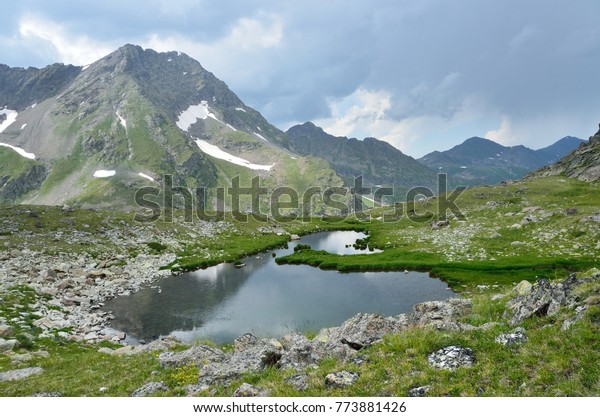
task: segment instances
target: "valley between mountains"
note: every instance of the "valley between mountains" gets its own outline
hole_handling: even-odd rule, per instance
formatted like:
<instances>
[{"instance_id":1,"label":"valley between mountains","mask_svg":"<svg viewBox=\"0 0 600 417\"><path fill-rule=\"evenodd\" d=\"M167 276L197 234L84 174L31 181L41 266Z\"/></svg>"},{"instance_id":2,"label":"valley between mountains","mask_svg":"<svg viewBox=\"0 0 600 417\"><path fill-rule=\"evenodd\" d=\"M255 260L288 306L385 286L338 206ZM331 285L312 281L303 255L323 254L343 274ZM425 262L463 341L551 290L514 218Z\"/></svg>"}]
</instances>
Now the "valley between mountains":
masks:
<instances>
[{"instance_id":1,"label":"valley between mountains","mask_svg":"<svg viewBox=\"0 0 600 417\"><path fill-rule=\"evenodd\" d=\"M128 44L87 67L56 64L42 69L0 68L0 396L596 396L600 390L600 226L600 130L586 141L568 136L541 150L503 146L476 136L453 148L414 159L381 140L334 137L310 122L281 131L240 100L227 85L182 52L161 53ZM207 339L186 343L169 334L142 344L127 344L127 335L110 327L114 316L102 308L106 301L151 287L162 279L228 262L243 270L244 257L270 255L293 240L313 233L346 230L366 233L355 245L372 253L340 255L302 245L274 262L291 267L306 266L341 272L422 271L446 282L454 297L417 303L410 311L386 317L375 311L361 312L332 327L302 333L293 329L281 338L240 334L232 344L219 345ZM271 194L284 186L302 196L312 188L338 190L334 200L321 193L307 200L287 201L273 217ZM249 188L255 178L265 190L255 201L252 193L238 200L228 190L234 181ZM205 190L208 205L189 207L183 190ZM155 205L139 207L135 194L144 187L157 190ZM166 177L183 196L164 208ZM437 173L448 173L448 193L437 191ZM407 192L418 185L434 191L406 200ZM394 194L378 200L375 191L389 186ZM351 189L360 175L367 191ZM148 207L160 208L158 217L148 217Z\"/></svg>"}]
</instances>

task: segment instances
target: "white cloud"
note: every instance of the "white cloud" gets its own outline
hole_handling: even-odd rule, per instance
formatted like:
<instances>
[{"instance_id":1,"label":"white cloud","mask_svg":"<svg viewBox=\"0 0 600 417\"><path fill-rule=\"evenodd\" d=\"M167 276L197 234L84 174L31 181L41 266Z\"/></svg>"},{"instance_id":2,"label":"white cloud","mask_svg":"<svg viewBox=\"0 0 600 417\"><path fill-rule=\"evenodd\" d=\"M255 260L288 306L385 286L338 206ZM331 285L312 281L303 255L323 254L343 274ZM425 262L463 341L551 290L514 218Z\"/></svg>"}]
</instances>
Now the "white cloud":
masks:
<instances>
[{"instance_id":1,"label":"white cloud","mask_svg":"<svg viewBox=\"0 0 600 417\"><path fill-rule=\"evenodd\" d=\"M49 57L54 57L62 62L77 65L83 65L91 63L106 55L116 48L114 45L94 40L84 35L80 36L70 34L60 25L52 21L33 15L25 15L19 22L19 38L25 45L37 50Z\"/></svg>"},{"instance_id":2,"label":"white cloud","mask_svg":"<svg viewBox=\"0 0 600 417\"><path fill-rule=\"evenodd\" d=\"M274 14L259 13L255 18L244 17L237 20L235 25L222 37L209 43L194 40L181 35L174 35L165 37L158 34L152 34L141 42L142 46L151 48L163 52L176 50L184 52L196 59L209 70L216 73L218 77L234 85L254 85L257 90L267 85L269 76L268 70L269 60L260 55L281 46L284 41L284 24L283 19Z\"/></svg>"}]
</instances>

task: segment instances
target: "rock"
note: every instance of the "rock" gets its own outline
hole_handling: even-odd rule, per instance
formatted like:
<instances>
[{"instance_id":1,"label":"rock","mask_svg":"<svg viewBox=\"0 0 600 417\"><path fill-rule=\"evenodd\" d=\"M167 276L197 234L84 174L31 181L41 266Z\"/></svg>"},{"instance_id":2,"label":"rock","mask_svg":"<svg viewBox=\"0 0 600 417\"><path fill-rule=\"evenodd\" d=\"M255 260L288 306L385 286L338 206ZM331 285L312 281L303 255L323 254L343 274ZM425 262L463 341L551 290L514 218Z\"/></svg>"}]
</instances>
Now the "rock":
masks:
<instances>
[{"instance_id":1,"label":"rock","mask_svg":"<svg viewBox=\"0 0 600 417\"><path fill-rule=\"evenodd\" d=\"M309 386L307 381L308 379L307 375L303 374L296 374L285 379L284 382L292 386L295 390L300 392L303 391L307 390Z\"/></svg>"},{"instance_id":2,"label":"rock","mask_svg":"<svg viewBox=\"0 0 600 417\"><path fill-rule=\"evenodd\" d=\"M454 370L460 367L468 367L473 365L475 361L475 356L473 352L470 348L464 348L460 346L448 346L432 353L428 357L428 362L433 368L450 370Z\"/></svg>"},{"instance_id":3,"label":"rock","mask_svg":"<svg viewBox=\"0 0 600 417\"><path fill-rule=\"evenodd\" d=\"M39 367L30 367L32 368L27 368L12 370L4 372L0 372L0 382L11 381L19 380L27 378L31 376L39 374L43 372L43 368Z\"/></svg>"},{"instance_id":4,"label":"rock","mask_svg":"<svg viewBox=\"0 0 600 417\"><path fill-rule=\"evenodd\" d=\"M521 222L522 225L524 225L532 223L536 223L539 221L537 217L533 216L525 216Z\"/></svg>"},{"instance_id":5,"label":"rock","mask_svg":"<svg viewBox=\"0 0 600 417\"><path fill-rule=\"evenodd\" d=\"M217 348L204 345L195 345L188 349L180 352L164 352L159 355L158 360L162 368L176 368L188 365L195 365L200 366L207 362L218 362L224 360L227 356L224 352Z\"/></svg>"},{"instance_id":6,"label":"rock","mask_svg":"<svg viewBox=\"0 0 600 417\"><path fill-rule=\"evenodd\" d=\"M23 362L27 362L33 360L33 358L32 354L28 353L24 353L26 354L16 354L12 356L11 357L11 361L16 364Z\"/></svg>"},{"instance_id":7,"label":"rock","mask_svg":"<svg viewBox=\"0 0 600 417\"><path fill-rule=\"evenodd\" d=\"M529 293L524 295L518 296L509 301L508 306L513 312L512 317L509 322L510 325L517 325L529 318L535 316L551 316L557 313L560 307L575 303L575 297L573 294L573 289L579 286L583 281L578 280L574 273L561 283L552 284L546 279L540 279L534 283Z\"/></svg>"},{"instance_id":8,"label":"rock","mask_svg":"<svg viewBox=\"0 0 600 417\"><path fill-rule=\"evenodd\" d=\"M237 388L233 394L233 397L266 397L270 395L270 390L260 389L247 383L243 383L239 388Z\"/></svg>"},{"instance_id":9,"label":"rock","mask_svg":"<svg viewBox=\"0 0 600 417\"><path fill-rule=\"evenodd\" d=\"M437 230L441 228L441 227L445 227L450 225L450 222L447 220L441 220L439 221L432 221L431 226L431 230Z\"/></svg>"},{"instance_id":10,"label":"rock","mask_svg":"<svg viewBox=\"0 0 600 417\"><path fill-rule=\"evenodd\" d=\"M168 391L169 389L165 383L161 381L162 382L151 382L146 384L135 391L130 395L133 397L144 397L155 394L155 393L163 391Z\"/></svg>"},{"instance_id":11,"label":"rock","mask_svg":"<svg viewBox=\"0 0 600 417\"><path fill-rule=\"evenodd\" d=\"M296 234L291 234L290 237L291 240L294 241L300 240L300 236Z\"/></svg>"},{"instance_id":12,"label":"rock","mask_svg":"<svg viewBox=\"0 0 600 417\"><path fill-rule=\"evenodd\" d=\"M4 324L0 324L0 338L6 338L10 337L14 335L14 327Z\"/></svg>"},{"instance_id":13,"label":"rock","mask_svg":"<svg viewBox=\"0 0 600 417\"><path fill-rule=\"evenodd\" d=\"M578 210L575 208L567 208L565 211L565 215L574 215L578 213Z\"/></svg>"},{"instance_id":14,"label":"rock","mask_svg":"<svg viewBox=\"0 0 600 417\"><path fill-rule=\"evenodd\" d=\"M505 333L501 334L495 338L495 342L507 347L514 347L523 344L527 342L527 338L525 335L525 330L519 327L515 329L509 333Z\"/></svg>"},{"instance_id":15,"label":"rock","mask_svg":"<svg viewBox=\"0 0 600 417\"><path fill-rule=\"evenodd\" d=\"M425 397L427 393L431 390L431 386L427 385L425 386L417 387L409 389L408 392L408 397Z\"/></svg>"},{"instance_id":16,"label":"rock","mask_svg":"<svg viewBox=\"0 0 600 417\"><path fill-rule=\"evenodd\" d=\"M62 394L58 392L40 392L42 393L37 393L30 396L32 397L62 397Z\"/></svg>"},{"instance_id":17,"label":"rock","mask_svg":"<svg viewBox=\"0 0 600 417\"><path fill-rule=\"evenodd\" d=\"M309 341L305 336L298 333L291 333L283 337L282 342L284 349L282 357L278 364L281 369L293 369L300 371L310 367L316 367L318 362L328 354L324 343L318 340Z\"/></svg>"},{"instance_id":18,"label":"rock","mask_svg":"<svg viewBox=\"0 0 600 417\"><path fill-rule=\"evenodd\" d=\"M6 340L4 339L0 339L0 353L13 351L15 349L19 347L19 343L17 340L13 339Z\"/></svg>"},{"instance_id":19,"label":"rock","mask_svg":"<svg viewBox=\"0 0 600 417\"><path fill-rule=\"evenodd\" d=\"M500 233L496 232L495 232L489 237L493 239L496 238L502 237L502 235Z\"/></svg>"},{"instance_id":20,"label":"rock","mask_svg":"<svg viewBox=\"0 0 600 417\"><path fill-rule=\"evenodd\" d=\"M409 323L416 326L431 327L441 329L445 323L450 323L458 321L470 313L472 308L471 301L467 299L454 298L444 301L433 301L417 304L413 307L413 311L409 319Z\"/></svg>"},{"instance_id":21,"label":"rock","mask_svg":"<svg viewBox=\"0 0 600 417\"><path fill-rule=\"evenodd\" d=\"M211 385L217 382L227 385L242 374L247 373L259 372L271 366L277 366L283 355L283 346L276 339L257 339L253 336L248 334L236 339L235 348L235 352L228 359L217 362L212 362L205 365L200 369L199 383L204 384Z\"/></svg>"},{"instance_id":22,"label":"rock","mask_svg":"<svg viewBox=\"0 0 600 417\"><path fill-rule=\"evenodd\" d=\"M521 210L522 213L532 213L543 210L542 209L542 208L538 206L529 206L531 207L526 207Z\"/></svg>"},{"instance_id":23,"label":"rock","mask_svg":"<svg viewBox=\"0 0 600 417\"><path fill-rule=\"evenodd\" d=\"M347 387L353 385L357 380L360 375L354 372L342 371L341 372L331 373L327 375L325 379L325 383L326 387L331 388L342 388Z\"/></svg>"},{"instance_id":24,"label":"rock","mask_svg":"<svg viewBox=\"0 0 600 417\"><path fill-rule=\"evenodd\" d=\"M523 296L530 293L532 288L532 284L529 281L523 280L514 288L514 291L519 295Z\"/></svg>"},{"instance_id":25,"label":"rock","mask_svg":"<svg viewBox=\"0 0 600 417\"><path fill-rule=\"evenodd\" d=\"M328 344L344 344L354 350L359 350L381 340L386 334L397 333L407 328L408 323L408 319L405 315L401 315L393 317L383 317L377 314L359 313L343 323L340 327L321 330L315 339Z\"/></svg>"}]
</instances>

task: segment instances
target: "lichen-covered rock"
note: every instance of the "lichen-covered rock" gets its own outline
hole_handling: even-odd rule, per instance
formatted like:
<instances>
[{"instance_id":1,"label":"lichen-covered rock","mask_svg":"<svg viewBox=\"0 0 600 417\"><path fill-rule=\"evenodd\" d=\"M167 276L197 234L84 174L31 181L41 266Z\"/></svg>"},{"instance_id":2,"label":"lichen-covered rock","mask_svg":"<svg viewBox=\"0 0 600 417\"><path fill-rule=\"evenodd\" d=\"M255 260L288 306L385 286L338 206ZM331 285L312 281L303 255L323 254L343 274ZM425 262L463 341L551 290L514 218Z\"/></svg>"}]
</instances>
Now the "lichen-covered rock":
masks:
<instances>
[{"instance_id":1,"label":"lichen-covered rock","mask_svg":"<svg viewBox=\"0 0 600 417\"><path fill-rule=\"evenodd\" d=\"M340 327L325 329L321 330L315 339L323 342L327 344L344 344L355 350L359 350L376 342L382 339L385 335L399 332L406 329L408 321L405 315L401 315L392 317L385 317L375 314L359 313L343 323Z\"/></svg>"},{"instance_id":2,"label":"lichen-covered rock","mask_svg":"<svg viewBox=\"0 0 600 417\"><path fill-rule=\"evenodd\" d=\"M431 386L427 385L425 386L417 387L409 389L408 392L408 397L425 397L427 393L431 390Z\"/></svg>"},{"instance_id":3,"label":"lichen-covered rock","mask_svg":"<svg viewBox=\"0 0 600 417\"><path fill-rule=\"evenodd\" d=\"M426 327L442 328L445 323L449 323L456 322L470 314L472 308L471 301L467 299L457 298L452 298L445 301L433 301L417 304L413 307L413 311L408 321L412 325Z\"/></svg>"},{"instance_id":4,"label":"lichen-covered rock","mask_svg":"<svg viewBox=\"0 0 600 417\"><path fill-rule=\"evenodd\" d=\"M258 339L251 335L244 335L242 340L236 341L236 351L224 361L212 362L205 365L200 369L199 383L211 385L217 382L227 385L234 379L245 373L259 372L271 366L277 366L283 355L283 345L274 339Z\"/></svg>"},{"instance_id":5,"label":"lichen-covered rock","mask_svg":"<svg viewBox=\"0 0 600 417\"><path fill-rule=\"evenodd\" d=\"M243 383L240 387L235 390L232 397L266 397L270 395L270 391L265 389L261 389L247 383Z\"/></svg>"},{"instance_id":6,"label":"lichen-covered rock","mask_svg":"<svg viewBox=\"0 0 600 417\"><path fill-rule=\"evenodd\" d=\"M281 359L277 365L282 369L294 369L298 371L308 368L316 367L319 361L326 357L328 353L324 343L318 340L309 340L305 336L298 333L292 333L282 337L282 344L284 348Z\"/></svg>"},{"instance_id":7,"label":"lichen-covered rock","mask_svg":"<svg viewBox=\"0 0 600 417\"><path fill-rule=\"evenodd\" d=\"M303 391L307 390L309 386L308 383L308 379L307 375L303 374L297 374L289 377L284 380L284 382L292 386L295 390L300 392Z\"/></svg>"},{"instance_id":8,"label":"lichen-covered rock","mask_svg":"<svg viewBox=\"0 0 600 417\"><path fill-rule=\"evenodd\" d=\"M159 355L158 359L162 368L176 368L188 365L192 365L201 366L208 362L217 362L226 359L227 355L220 349L204 345L195 345L188 349L180 352L164 352Z\"/></svg>"},{"instance_id":9,"label":"lichen-covered rock","mask_svg":"<svg viewBox=\"0 0 600 417\"><path fill-rule=\"evenodd\" d=\"M162 382L151 382L146 384L138 389L132 393L131 397L145 397L163 391L168 391L168 387L165 383L161 381Z\"/></svg>"},{"instance_id":10,"label":"lichen-covered rock","mask_svg":"<svg viewBox=\"0 0 600 417\"><path fill-rule=\"evenodd\" d=\"M509 333L505 333L501 334L495 338L495 342L507 347L514 347L526 343L528 339L525 334L525 330L519 327L515 329Z\"/></svg>"},{"instance_id":11,"label":"lichen-covered rock","mask_svg":"<svg viewBox=\"0 0 600 417\"><path fill-rule=\"evenodd\" d=\"M30 368L27 368L12 370L4 372L0 372L0 382L11 381L19 380L27 378L31 376L39 374L43 372L43 368L39 367L34 367Z\"/></svg>"},{"instance_id":12,"label":"lichen-covered rock","mask_svg":"<svg viewBox=\"0 0 600 417\"><path fill-rule=\"evenodd\" d=\"M460 367L467 367L472 366L475 362L475 356L473 352L470 348L466 348L459 346L448 346L432 353L428 357L428 361L431 366L438 369L454 370Z\"/></svg>"},{"instance_id":13,"label":"lichen-covered rock","mask_svg":"<svg viewBox=\"0 0 600 417\"><path fill-rule=\"evenodd\" d=\"M13 351L15 349L19 347L19 343L17 340L13 339L6 340L2 339L0 339L0 353Z\"/></svg>"},{"instance_id":14,"label":"lichen-covered rock","mask_svg":"<svg viewBox=\"0 0 600 417\"><path fill-rule=\"evenodd\" d=\"M341 372L331 373L326 376L325 381L325 385L329 388L342 388L350 386L354 384L358 380L359 374L354 372L342 371Z\"/></svg>"}]
</instances>

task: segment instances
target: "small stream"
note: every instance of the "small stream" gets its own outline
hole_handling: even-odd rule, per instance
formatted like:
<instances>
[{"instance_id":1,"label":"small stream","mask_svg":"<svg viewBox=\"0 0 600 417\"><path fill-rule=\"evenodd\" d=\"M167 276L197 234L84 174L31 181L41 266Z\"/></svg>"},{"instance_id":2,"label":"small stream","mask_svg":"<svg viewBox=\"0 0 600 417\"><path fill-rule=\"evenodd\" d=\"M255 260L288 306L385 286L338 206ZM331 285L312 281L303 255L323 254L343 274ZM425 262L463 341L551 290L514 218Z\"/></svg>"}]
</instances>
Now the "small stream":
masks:
<instances>
[{"instance_id":1,"label":"small stream","mask_svg":"<svg viewBox=\"0 0 600 417\"><path fill-rule=\"evenodd\" d=\"M307 332L338 325L359 312L376 313L386 316L409 312L414 304L425 301L446 299L455 295L445 283L422 272L368 272L342 273L322 270L304 265L276 265L272 253L278 257L291 253L297 244L308 244L314 249L345 255L374 252L367 250L356 250L351 246L356 240L366 237L362 232L325 232L306 236L296 242L290 242L288 248L260 254L243 259L244 267L238 269L232 264L220 264L213 267L163 279L137 293L107 301L102 309L113 312L115 318L111 324L111 328L128 333L126 342L134 344L141 340L150 341L162 336L173 335L187 342L198 340L211 340L217 343L229 343L242 334L249 332L258 337L280 337L292 331Z\"/></svg>"}]
</instances>

